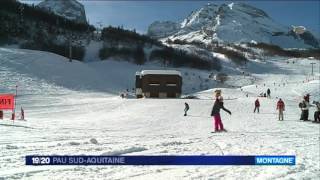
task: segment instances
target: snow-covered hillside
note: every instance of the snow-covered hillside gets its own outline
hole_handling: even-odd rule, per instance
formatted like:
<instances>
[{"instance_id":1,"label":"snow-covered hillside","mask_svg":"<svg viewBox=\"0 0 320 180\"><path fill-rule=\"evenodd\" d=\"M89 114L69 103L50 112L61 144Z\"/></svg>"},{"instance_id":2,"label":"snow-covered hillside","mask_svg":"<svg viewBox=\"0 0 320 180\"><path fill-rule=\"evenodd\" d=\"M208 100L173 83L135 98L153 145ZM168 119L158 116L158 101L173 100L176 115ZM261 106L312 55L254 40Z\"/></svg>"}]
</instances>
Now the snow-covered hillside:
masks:
<instances>
[{"instance_id":1,"label":"snow-covered hillside","mask_svg":"<svg viewBox=\"0 0 320 180\"><path fill-rule=\"evenodd\" d=\"M132 87L136 70L162 68L154 64L139 66L125 62L105 61L98 61L83 63L75 61L69 64L68 59L50 53L27 50L0 48L0 93L14 93L15 85L19 84L17 106L24 106L27 122L9 121L10 112L5 111L5 120L0 120L0 179L152 179L309 179L317 179L320 175L319 171L320 161L319 137L320 129L319 124L299 121L300 111L297 104L305 93L311 93L311 101L320 99L320 72L316 67L314 76L310 75L310 62L315 62L319 68L319 61L303 59L268 59L264 62L249 62L246 71L250 76L239 75L236 67L227 69L231 77L228 83L237 84L243 88L221 88L225 101L225 106L232 111L232 117L222 111L222 119L228 132L212 134L212 119L209 115L213 102L212 98L214 87L220 85L214 82L207 84L209 89L205 91L192 90L199 99L121 99L118 95L119 91ZM33 154L54 155L196 155L296 155L297 162L296 166L129 166L81 166L25 166L24 156ZM183 76L184 92L199 86L199 79L203 79L211 72L181 68ZM254 101L261 92L265 92L267 88L271 89L271 99L260 98L260 114L253 114ZM286 105L284 121L278 121L275 108L278 97L283 99ZM190 110L187 117L183 117L184 102L189 102ZM315 108L310 108L311 118Z\"/></svg>"},{"instance_id":2,"label":"snow-covered hillside","mask_svg":"<svg viewBox=\"0 0 320 180\"><path fill-rule=\"evenodd\" d=\"M83 23L87 23L86 15L84 6L76 0L44 0L38 4L38 7L48 10L60 16L62 16L68 19L77 21Z\"/></svg>"},{"instance_id":3,"label":"snow-covered hillside","mask_svg":"<svg viewBox=\"0 0 320 180\"><path fill-rule=\"evenodd\" d=\"M177 23L168 21L164 22L156 22L150 25L148 30L148 34L157 38L165 38L184 40L189 42L194 41L199 41L207 43L211 43L213 41L233 43L250 42L252 41L261 42L278 45L285 48L298 48L319 47L319 40L314 37L311 33L306 30L302 33L297 33L296 28L282 25L273 20L266 12L252 6L239 2L235 3L225 4L220 5L209 4L192 13L181 22Z\"/></svg>"}]
</instances>

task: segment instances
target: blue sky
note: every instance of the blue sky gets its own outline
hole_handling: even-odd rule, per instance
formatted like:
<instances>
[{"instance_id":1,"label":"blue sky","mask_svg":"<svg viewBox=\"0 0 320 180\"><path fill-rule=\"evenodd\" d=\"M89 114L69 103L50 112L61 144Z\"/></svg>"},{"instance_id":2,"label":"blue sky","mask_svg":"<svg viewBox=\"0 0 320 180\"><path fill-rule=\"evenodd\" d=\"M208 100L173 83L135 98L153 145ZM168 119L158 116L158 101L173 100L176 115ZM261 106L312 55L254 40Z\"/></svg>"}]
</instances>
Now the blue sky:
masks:
<instances>
[{"instance_id":1,"label":"blue sky","mask_svg":"<svg viewBox=\"0 0 320 180\"><path fill-rule=\"evenodd\" d=\"M83 1L79 0L85 7L87 17L89 20L90 24L96 25L100 21L105 26L111 25L115 26L119 26L123 25L125 28L134 29L141 33L145 33L149 24L157 20L165 20L180 21L193 11L197 10L209 2L217 4L227 3L231 3L232 1L174 1L116 1L98 0L100 1L90 0ZM276 21L285 25L301 25L315 33L319 36L320 32L320 1L300 1L296 0L288 1L255 1L251 0L249 1L240 1L247 3L263 10ZM22 0L22 2L39 4L40 1Z\"/></svg>"}]
</instances>

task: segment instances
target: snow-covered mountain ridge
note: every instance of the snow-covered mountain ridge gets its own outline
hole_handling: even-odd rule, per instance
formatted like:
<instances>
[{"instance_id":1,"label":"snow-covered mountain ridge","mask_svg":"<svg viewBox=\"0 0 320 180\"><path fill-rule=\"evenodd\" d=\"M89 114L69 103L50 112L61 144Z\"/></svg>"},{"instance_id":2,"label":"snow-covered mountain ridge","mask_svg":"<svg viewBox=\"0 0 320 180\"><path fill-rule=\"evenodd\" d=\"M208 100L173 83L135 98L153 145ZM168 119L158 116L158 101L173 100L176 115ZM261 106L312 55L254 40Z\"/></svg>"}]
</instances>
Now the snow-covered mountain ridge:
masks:
<instances>
[{"instance_id":1,"label":"snow-covered mountain ridge","mask_svg":"<svg viewBox=\"0 0 320 180\"><path fill-rule=\"evenodd\" d=\"M319 40L315 37L305 28L303 32L299 31L296 31L296 27L289 27L276 22L267 13L262 10L246 4L237 2L237 3L224 4L220 5L212 4L208 4L198 10L193 12L180 23L167 21L163 22L157 21L151 24L148 29L148 35L157 38L170 38L172 41L176 39L190 41L199 41L207 43L216 42L238 43L255 41L277 45L286 48L319 48Z\"/></svg>"}]
</instances>

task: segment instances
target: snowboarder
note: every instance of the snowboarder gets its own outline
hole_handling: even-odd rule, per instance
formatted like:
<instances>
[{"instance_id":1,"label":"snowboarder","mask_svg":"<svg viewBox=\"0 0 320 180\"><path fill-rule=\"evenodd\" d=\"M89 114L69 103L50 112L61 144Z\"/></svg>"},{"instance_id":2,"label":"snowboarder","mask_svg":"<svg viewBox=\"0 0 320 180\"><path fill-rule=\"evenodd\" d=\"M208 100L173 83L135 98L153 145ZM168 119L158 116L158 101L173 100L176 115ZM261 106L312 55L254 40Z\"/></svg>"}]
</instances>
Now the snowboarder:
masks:
<instances>
[{"instance_id":1,"label":"snowboarder","mask_svg":"<svg viewBox=\"0 0 320 180\"><path fill-rule=\"evenodd\" d=\"M213 116L215 132L224 131L226 131L223 126L223 125L220 114L220 109L222 109L231 115L231 112L227 109L224 107L223 102L223 97L221 95L221 90L216 90L215 93L215 98L216 98L211 112L211 116Z\"/></svg>"},{"instance_id":2,"label":"snowboarder","mask_svg":"<svg viewBox=\"0 0 320 180\"><path fill-rule=\"evenodd\" d=\"M256 111L256 109L259 114L259 110L260 104L258 97L255 102L254 114Z\"/></svg>"},{"instance_id":3,"label":"snowboarder","mask_svg":"<svg viewBox=\"0 0 320 180\"><path fill-rule=\"evenodd\" d=\"M279 114L279 121L282 120L283 120L283 111L285 111L285 105L281 98L280 98L278 102L277 103L277 108L276 109L278 110Z\"/></svg>"},{"instance_id":4,"label":"snowboarder","mask_svg":"<svg viewBox=\"0 0 320 180\"><path fill-rule=\"evenodd\" d=\"M267 97L270 98L271 98L271 92L269 88L267 90Z\"/></svg>"},{"instance_id":5,"label":"snowboarder","mask_svg":"<svg viewBox=\"0 0 320 180\"><path fill-rule=\"evenodd\" d=\"M187 111L189 110L189 106L187 102L185 102L185 106L184 113L185 111L184 116L187 116Z\"/></svg>"},{"instance_id":6,"label":"snowboarder","mask_svg":"<svg viewBox=\"0 0 320 180\"><path fill-rule=\"evenodd\" d=\"M316 111L314 113L314 122L316 123L320 123L320 102L315 102L314 100L314 104L316 105Z\"/></svg>"}]
</instances>

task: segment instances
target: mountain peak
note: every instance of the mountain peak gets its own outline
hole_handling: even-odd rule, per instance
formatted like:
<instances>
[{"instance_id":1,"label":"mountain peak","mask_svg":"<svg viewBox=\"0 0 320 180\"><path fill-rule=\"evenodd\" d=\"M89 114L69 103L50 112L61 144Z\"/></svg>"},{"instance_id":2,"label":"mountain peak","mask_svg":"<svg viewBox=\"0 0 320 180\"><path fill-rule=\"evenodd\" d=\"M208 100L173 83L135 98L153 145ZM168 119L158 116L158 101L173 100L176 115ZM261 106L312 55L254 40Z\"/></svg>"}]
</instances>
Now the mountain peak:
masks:
<instances>
[{"instance_id":1,"label":"mountain peak","mask_svg":"<svg viewBox=\"0 0 320 180\"><path fill-rule=\"evenodd\" d=\"M38 7L48 10L60 16L62 16L68 19L80 22L81 23L87 23L84 6L79 2L76 0L45 0L38 4Z\"/></svg>"},{"instance_id":2,"label":"mountain peak","mask_svg":"<svg viewBox=\"0 0 320 180\"><path fill-rule=\"evenodd\" d=\"M291 27L280 24L274 21L267 13L262 10L242 2L236 2L232 3L224 3L220 5L212 4L210 3L193 12L181 22L179 27L172 22L172 25L167 30L162 23L160 28L158 28L157 24L152 24L152 31L147 32L154 32L148 35L158 38L169 38L173 40L177 39L191 42L192 41L201 41L205 43L210 43L216 41L220 42L235 43L249 42L254 41L277 45L286 48L300 48L319 47L318 40L310 33L302 33L302 28L295 28L293 32Z\"/></svg>"}]
</instances>

